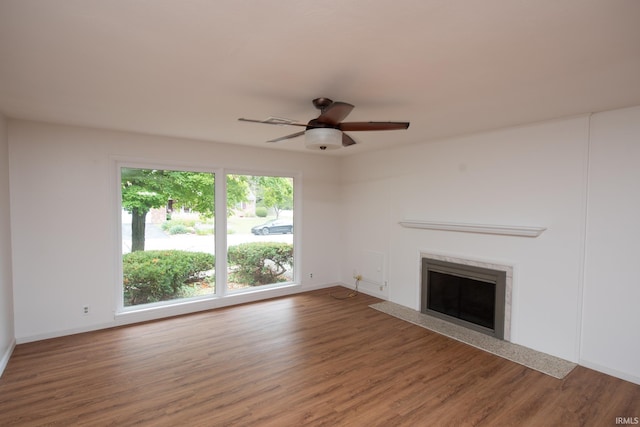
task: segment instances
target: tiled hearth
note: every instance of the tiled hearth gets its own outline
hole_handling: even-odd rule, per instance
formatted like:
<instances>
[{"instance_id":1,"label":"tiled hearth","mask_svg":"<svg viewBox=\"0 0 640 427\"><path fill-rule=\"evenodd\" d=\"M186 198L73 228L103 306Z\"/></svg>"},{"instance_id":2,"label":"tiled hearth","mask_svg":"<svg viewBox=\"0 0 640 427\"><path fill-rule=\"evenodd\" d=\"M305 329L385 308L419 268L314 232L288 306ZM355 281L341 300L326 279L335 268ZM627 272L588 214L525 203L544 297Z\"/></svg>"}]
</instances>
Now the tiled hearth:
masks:
<instances>
[{"instance_id":1,"label":"tiled hearth","mask_svg":"<svg viewBox=\"0 0 640 427\"><path fill-rule=\"evenodd\" d=\"M385 301L370 306L377 310L459 341L536 370L559 379L564 378L577 364L512 343L495 338L487 335L419 312L392 302Z\"/></svg>"}]
</instances>

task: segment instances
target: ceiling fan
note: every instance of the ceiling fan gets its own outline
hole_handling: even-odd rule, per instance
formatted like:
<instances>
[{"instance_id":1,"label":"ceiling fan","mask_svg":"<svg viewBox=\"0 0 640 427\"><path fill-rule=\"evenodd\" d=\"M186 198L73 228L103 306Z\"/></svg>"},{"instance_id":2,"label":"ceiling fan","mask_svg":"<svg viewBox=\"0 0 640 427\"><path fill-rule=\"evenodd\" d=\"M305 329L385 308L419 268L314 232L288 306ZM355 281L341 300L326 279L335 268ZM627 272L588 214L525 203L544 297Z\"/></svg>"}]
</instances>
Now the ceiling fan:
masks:
<instances>
[{"instance_id":1,"label":"ceiling fan","mask_svg":"<svg viewBox=\"0 0 640 427\"><path fill-rule=\"evenodd\" d=\"M304 135L306 148L324 150L350 146L357 143L344 131L368 131L397 130L408 129L410 122L343 122L353 109L353 105L343 102L335 102L328 98L321 97L313 100L313 105L322 112L317 118L310 120L307 124L295 122L291 120L271 117L265 120L258 120L239 118L239 121L277 125L285 125L305 127L305 130L267 141L271 143L294 138Z\"/></svg>"}]
</instances>

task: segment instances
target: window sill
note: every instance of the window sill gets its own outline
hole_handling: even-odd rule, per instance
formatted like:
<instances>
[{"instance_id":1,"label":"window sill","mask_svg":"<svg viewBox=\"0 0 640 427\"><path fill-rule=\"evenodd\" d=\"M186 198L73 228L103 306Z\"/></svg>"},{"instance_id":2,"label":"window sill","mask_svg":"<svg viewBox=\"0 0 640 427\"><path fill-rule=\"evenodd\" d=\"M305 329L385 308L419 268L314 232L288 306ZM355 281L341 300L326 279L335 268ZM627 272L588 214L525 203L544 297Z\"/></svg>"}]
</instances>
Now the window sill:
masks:
<instances>
[{"instance_id":1,"label":"window sill","mask_svg":"<svg viewBox=\"0 0 640 427\"><path fill-rule=\"evenodd\" d=\"M247 291L241 290L222 296L215 295L210 297L180 301L172 301L165 304L141 306L140 308L134 307L130 307L115 313L115 322L118 326L182 315L229 306L258 301L287 295L299 292L300 284L289 282L281 285L272 285L262 288L251 289Z\"/></svg>"}]
</instances>

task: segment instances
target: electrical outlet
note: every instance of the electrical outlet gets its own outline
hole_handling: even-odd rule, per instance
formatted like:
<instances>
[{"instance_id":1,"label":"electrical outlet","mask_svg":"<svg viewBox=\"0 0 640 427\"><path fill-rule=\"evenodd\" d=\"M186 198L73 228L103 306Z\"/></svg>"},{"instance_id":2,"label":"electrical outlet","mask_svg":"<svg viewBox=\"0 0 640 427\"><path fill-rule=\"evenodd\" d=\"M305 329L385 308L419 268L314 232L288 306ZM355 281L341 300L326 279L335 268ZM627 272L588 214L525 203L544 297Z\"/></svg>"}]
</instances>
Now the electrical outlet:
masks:
<instances>
[{"instance_id":1,"label":"electrical outlet","mask_svg":"<svg viewBox=\"0 0 640 427\"><path fill-rule=\"evenodd\" d=\"M83 306L83 315L88 315L90 310L89 311L89 306L85 306L87 305Z\"/></svg>"},{"instance_id":2,"label":"electrical outlet","mask_svg":"<svg viewBox=\"0 0 640 427\"><path fill-rule=\"evenodd\" d=\"M309 273L309 278L313 279L311 278L313 278L313 273Z\"/></svg>"}]
</instances>

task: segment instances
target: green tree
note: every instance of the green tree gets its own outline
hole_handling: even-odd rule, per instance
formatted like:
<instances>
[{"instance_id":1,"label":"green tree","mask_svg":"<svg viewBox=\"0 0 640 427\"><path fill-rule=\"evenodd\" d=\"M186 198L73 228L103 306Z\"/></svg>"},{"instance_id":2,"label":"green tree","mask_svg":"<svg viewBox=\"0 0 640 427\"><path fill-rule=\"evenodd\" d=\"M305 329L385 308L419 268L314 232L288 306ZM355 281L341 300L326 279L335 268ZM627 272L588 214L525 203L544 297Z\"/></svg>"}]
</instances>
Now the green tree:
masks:
<instances>
[{"instance_id":1,"label":"green tree","mask_svg":"<svg viewBox=\"0 0 640 427\"><path fill-rule=\"evenodd\" d=\"M279 218L280 211L284 209L291 209L293 206L293 182L292 178L284 177L264 176L255 177L258 190L258 196L261 200L261 204L267 208L273 208L276 214L276 218Z\"/></svg>"},{"instance_id":2,"label":"green tree","mask_svg":"<svg viewBox=\"0 0 640 427\"><path fill-rule=\"evenodd\" d=\"M198 213L202 216L208 218L214 216L214 174L210 173L179 171L163 171L166 177L165 186L165 194L168 198L173 200L174 205L186 207Z\"/></svg>"},{"instance_id":3,"label":"green tree","mask_svg":"<svg viewBox=\"0 0 640 427\"><path fill-rule=\"evenodd\" d=\"M165 205L168 199L164 191L166 177L164 175L163 171L143 169L121 168L121 181L122 207L132 215L132 252L144 250L146 222L146 216L150 209L154 208L158 208Z\"/></svg>"},{"instance_id":4,"label":"green tree","mask_svg":"<svg viewBox=\"0 0 640 427\"><path fill-rule=\"evenodd\" d=\"M132 251L143 251L145 246L145 230L146 216L150 209L164 207L169 200L173 200L174 205L187 207L205 217L210 217L214 215L214 174L210 173L128 168L121 168L122 207L132 215ZM247 180L230 174L227 178L227 203L229 207L247 199L248 185Z\"/></svg>"},{"instance_id":5,"label":"green tree","mask_svg":"<svg viewBox=\"0 0 640 427\"><path fill-rule=\"evenodd\" d=\"M227 203L227 213L230 217L233 213L233 208L239 203L247 201L249 194L249 177L245 175L227 175L226 183Z\"/></svg>"}]
</instances>

